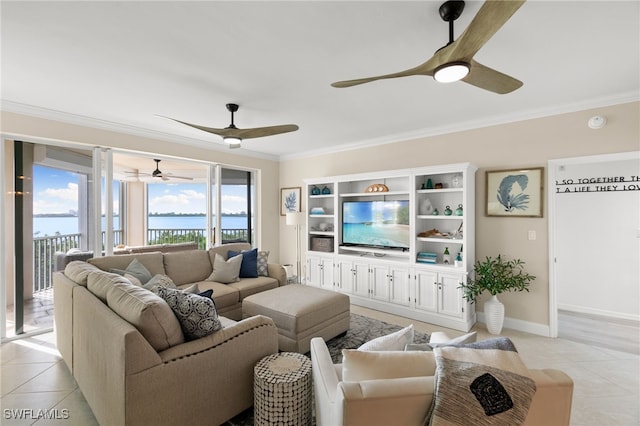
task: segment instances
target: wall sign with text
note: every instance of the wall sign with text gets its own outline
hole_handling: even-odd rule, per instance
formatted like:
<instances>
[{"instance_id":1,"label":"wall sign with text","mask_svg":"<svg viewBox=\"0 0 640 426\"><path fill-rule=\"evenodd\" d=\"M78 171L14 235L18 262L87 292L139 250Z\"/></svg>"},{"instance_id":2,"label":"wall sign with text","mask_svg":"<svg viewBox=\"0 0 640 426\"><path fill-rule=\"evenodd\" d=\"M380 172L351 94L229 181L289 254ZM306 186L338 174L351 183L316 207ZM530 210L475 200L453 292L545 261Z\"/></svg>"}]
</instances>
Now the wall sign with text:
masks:
<instances>
[{"instance_id":1,"label":"wall sign with text","mask_svg":"<svg viewBox=\"0 0 640 426\"><path fill-rule=\"evenodd\" d=\"M574 178L569 178L556 180L555 185L556 194L583 193L610 192L629 191L640 191L640 175L629 175L627 176L601 176Z\"/></svg>"}]
</instances>

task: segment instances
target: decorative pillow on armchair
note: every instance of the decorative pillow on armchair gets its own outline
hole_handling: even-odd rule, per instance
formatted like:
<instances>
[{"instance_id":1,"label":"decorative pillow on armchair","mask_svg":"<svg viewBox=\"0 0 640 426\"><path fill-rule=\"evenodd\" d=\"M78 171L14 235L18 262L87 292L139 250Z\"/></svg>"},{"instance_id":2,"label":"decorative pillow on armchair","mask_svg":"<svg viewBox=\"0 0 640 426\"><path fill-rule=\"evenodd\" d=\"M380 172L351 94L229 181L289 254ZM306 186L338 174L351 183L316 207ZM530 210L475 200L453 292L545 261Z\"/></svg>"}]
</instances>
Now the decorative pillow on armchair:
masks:
<instances>
[{"instance_id":1,"label":"decorative pillow on armchair","mask_svg":"<svg viewBox=\"0 0 640 426\"><path fill-rule=\"evenodd\" d=\"M436 364L436 386L429 424L434 426L464 424L482 425L486 424L510 426L524 423L533 397L536 391L536 385L509 338L497 338L461 346L447 346L434 348Z\"/></svg>"},{"instance_id":2,"label":"decorative pillow on armchair","mask_svg":"<svg viewBox=\"0 0 640 426\"><path fill-rule=\"evenodd\" d=\"M216 253L214 260L213 271L206 281L214 281L226 284L239 281L240 268L242 263L243 255L241 254L231 257L225 261L223 257Z\"/></svg>"},{"instance_id":3,"label":"decorative pillow on armchair","mask_svg":"<svg viewBox=\"0 0 640 426\"><path fill-rule=\"evenodd\" d=\"M359 347L358 350L363 351L403 351L406 345L413 343L414 337L414 331L413 324L410 325L396 332L370 340Z\"/></svg>"}]
</instances>

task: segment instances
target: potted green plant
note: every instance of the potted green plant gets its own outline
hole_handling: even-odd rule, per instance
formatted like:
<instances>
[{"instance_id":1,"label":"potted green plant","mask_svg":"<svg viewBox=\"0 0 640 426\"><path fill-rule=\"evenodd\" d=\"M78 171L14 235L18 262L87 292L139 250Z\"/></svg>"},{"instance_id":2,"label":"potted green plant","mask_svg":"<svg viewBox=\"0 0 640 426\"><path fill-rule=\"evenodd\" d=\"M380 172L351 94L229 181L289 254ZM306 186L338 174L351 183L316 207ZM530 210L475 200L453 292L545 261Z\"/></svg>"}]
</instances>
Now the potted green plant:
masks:
<instances>
[{"instance_id":1,"label":"potted green plant","mask_svg":"<svg viewBox=\"0 0 640 426\"><path fill-rule=\"evenodd\" d=\"M524 271L525 262L519 259L508 260L499 255L495 259L489 256L483 261L477 261L474 266L474 275L468 278L467 283L462 283L463 297L474 304L483 292L488 291L492 297L484 303L484 311L487 328L491 334L500 334L504 320L504 305L498 300L497 295L509 291L529 291L529 285L536 277Z\"/></svg>"}]
</instances>

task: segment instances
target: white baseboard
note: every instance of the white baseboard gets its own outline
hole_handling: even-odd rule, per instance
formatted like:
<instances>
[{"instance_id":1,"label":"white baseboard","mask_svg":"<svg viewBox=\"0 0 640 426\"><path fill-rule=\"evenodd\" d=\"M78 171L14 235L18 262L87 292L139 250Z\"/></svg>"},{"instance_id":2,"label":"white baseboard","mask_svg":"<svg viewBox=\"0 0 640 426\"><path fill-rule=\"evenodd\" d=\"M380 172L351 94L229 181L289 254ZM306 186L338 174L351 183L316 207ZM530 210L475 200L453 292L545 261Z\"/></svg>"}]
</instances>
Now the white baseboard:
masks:
<instances>
[{"instance_id":1,"label":"white baseboard","mask_svg":"<svg viewBox=\"0 0 640 426\"><path fill-rule=\"evenodd\" d=\"M505 317L504 321L503 328L507 328L519 331L525 332L542 336L547 337L551 337L549 325L534 323L513 318ZM483 312L477 312L477 321L486 324L485 318Z\"/></svg>"}]
</instances>

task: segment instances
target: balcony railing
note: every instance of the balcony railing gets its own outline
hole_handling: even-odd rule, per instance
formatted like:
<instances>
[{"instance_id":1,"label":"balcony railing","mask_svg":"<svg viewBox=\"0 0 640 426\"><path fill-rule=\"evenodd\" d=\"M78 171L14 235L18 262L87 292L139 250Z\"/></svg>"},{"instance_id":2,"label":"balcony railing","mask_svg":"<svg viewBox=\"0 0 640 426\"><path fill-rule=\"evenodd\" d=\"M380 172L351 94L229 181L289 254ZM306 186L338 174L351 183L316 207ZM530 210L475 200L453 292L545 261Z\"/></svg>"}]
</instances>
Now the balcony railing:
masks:
<instances>
[{"instance_id":1,"label":"balcony railing","mask_svg":"<svg viewBox=\"0 0 640 426\"><path fill-rule=\"evenodd\" d=\"M52 287L52 274L55 264L55 256L56 252L66 252L71 249L79 247L80 243L81 234L69 234L62 235L39 237L33 239L34 247L34 264L33 291L36 292L48 289Z\"/></svg>"},{"instance_id":2,"label":"balcony railing","mask_svg":"<svg viewBox=\"0 0 640 426\"><path fill-rule=\"evenodd\" d=\"M81 234L72 234L49 236L34 238L34 261L33 292L46 290L52 288L52 275L55 265L55 256L57 252L66 252L71 249L80 247ZM197 242L200 249L206 249L206 229L148 229L147 238L148 244L165 244L185 242ZM248 242L248 229L222 229L222 244L233 242ZM123 230L114 230L114 245L121 244L123 239ZM102 232L103 249L105 240L105 232Z\"/></svg>"}]
</instances>

